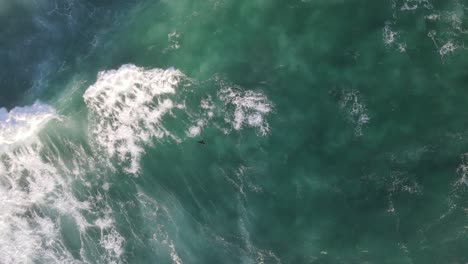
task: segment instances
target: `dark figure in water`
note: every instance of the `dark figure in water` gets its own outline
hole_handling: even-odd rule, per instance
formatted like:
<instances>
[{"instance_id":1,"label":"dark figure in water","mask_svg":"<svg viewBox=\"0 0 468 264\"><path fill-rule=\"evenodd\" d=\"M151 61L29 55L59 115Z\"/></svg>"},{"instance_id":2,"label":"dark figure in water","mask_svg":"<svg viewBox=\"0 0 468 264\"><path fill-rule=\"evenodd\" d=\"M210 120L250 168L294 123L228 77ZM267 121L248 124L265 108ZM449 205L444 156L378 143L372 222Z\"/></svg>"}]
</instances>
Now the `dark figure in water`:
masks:
<instances>
[{"instance_id":1,"label":"dark figure in water","mask_svg":"<svg viewBox=\"0 0 468 264\"><path fill-rule=\"evenodd\" d=\"M206 144L204 140L199 140L201 141L197 141L197 143L202 144Z\"/></svg>"}]
</instances>

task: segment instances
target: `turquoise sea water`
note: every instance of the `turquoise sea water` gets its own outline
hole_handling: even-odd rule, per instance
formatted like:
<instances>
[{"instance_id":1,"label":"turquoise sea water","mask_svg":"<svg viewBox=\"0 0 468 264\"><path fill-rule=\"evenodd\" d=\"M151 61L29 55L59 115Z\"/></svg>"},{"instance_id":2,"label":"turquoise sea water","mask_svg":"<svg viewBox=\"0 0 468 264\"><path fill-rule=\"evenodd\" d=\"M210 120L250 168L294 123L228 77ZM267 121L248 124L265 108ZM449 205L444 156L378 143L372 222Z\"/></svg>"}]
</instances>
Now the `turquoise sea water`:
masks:
<instances>
[{"instance_id":1,"label":"turquoise sea water","mask_svg":"<svg viewBox=\"0 0 468 264\"><path fill-rule=\"evenodd\" d=\"M400 0L376 1L346 0L159 0L106 1L76 0L0 1L0 108L0 159L0 263L468 263L468 60L464 41L468 39L468 1Z\"/></svg>"}]
</instances>

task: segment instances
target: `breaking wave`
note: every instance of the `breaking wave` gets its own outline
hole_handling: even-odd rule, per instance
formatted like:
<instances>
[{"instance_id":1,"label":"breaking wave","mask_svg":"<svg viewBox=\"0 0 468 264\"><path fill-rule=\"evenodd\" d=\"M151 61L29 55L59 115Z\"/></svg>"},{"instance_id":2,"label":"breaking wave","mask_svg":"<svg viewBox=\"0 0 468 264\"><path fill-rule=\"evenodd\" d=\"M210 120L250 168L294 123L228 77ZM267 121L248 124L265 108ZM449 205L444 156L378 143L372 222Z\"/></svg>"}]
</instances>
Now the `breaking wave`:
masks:
<instances>
[{"instance_id":1,"label":"breaking wave","mask_svg":"<svg viewBox=\"0 0 468 264\"><path fill-rule=\"evenodd\" d=\"M164 70L158 69L147 70L133 65L124 65L121 69L101 72L96 83L85 92L84 99L89 110L91 126L90 131L98 145L102 147L110 157L116 156L120 162L126 163L126 171L133 174L138 172L139 168L138 163L144 150L142 145L149 142L154 138L161 138L171 134L161 124L161 120L176 104L166 95L175 93L175 89L183 75L180 71L173 69Z\"/></svg>"},{"instance_id":2,"label":"breaking wave","mask_svg":"<svg viewBox=\"0 0 468 264\"><path fill-rule=\"evenodd\" d=\"M186 88L197 89L201 86L177 69L146 69L132 65L124 65L117 70L104 71L98 74L97 81L87 89L83 96L88 112L87 122L89 134L83 141L74 138L68 129L73 127L75 117L61 114L49 105L37 102L30 106L16 107L9 111L0 108L0 234L0 263L94 263L98 260L107 263L125 263L125 247L128 238L124 236L116 225L116 215L126 213L112 211L114 200L109 197L112 187L109 179L116 166L120 166L123 172L132 175L138 175L140 168L140 160L145 151L145 147L155 144L155 140L165 138L179 142L201 134L205 126L212 126L226 133L250 127L262 135L268 134L270 129L265 117L272 112L273 105L262 92L243 89L233 85L218 85L199 101L187 102L186 97L191 91ZM159 246L165 249L174 263L183 263L178 250L168 234L161 231L156 239ZM164 123L167 117L180 119L180 135ZM138 199L139 206L146 207L150 203L157 207L156 201L146 198L144 203ZM72 243L64 239L65 233L75 233Z\"/></svg>"},{"instance_id":3,"label":"breaking wave","mask_svg":"<svg viewBox=\"0 0 468 264\"><path fill-rule=\"evenodd\" d=\"M121 66L118 70L103 71L99 74L96 83L89 87L83 96L89 112L89 129L97 148L103 150L109 158L116 158L124 167L124 171L135 176L140 170L139 162L144 152L145 146L153 144L153 140L166 138L180 142L188 138L199 136L208 124L221 130L227 135L232 129L239 131L246 127L255 128L263 137L269 133L270 128L266 118L273 110L273 105L262 92L249 90L217 80L216 90L209 91L207 96L201 99L199 104L190 103L186 98L190 92L187 87L194 89L201 88L202 84L193 81L180 71L172 68L166 70L160 69L146 69L129 64ZM180 123L185 134L179 135L164 125L164 118L171 116L182 120L188 116L189 121Z\"/></svg>"}]
</instances>

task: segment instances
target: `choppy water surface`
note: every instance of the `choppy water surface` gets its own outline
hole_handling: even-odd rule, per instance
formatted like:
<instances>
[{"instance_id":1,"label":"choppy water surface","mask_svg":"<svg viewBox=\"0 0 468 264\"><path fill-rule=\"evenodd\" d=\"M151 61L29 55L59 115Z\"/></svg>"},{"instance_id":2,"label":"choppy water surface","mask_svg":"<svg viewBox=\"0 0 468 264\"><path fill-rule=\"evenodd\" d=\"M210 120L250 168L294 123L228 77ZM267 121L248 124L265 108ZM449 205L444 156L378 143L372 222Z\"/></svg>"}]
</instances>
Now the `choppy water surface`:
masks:
<instances>
[{"instance_id":1,"label":"choppy water surface","mask_svg":"<svg viewBox=\"0 0 468 264\"><path fill-rule=\"evenodd\" d=\"M0 263L464 263L468 261L468 106L467 76L468 2L457 0L330 1L314 0L232 0L122 1L53 0L19 1L7 0L0 3L0 183Z\"/></svg>"}]
</instances>

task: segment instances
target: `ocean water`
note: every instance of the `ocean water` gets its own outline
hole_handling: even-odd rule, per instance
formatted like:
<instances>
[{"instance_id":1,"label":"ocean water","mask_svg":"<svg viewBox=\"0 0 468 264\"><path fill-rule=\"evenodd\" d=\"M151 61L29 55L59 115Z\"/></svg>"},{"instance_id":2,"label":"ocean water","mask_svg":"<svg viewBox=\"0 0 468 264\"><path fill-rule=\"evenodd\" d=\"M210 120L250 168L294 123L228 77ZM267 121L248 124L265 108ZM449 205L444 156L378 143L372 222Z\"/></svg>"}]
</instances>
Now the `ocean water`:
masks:
<instances>
[{"instance_id":1,"label":"ocean water","mask_svg":"<svg viewBox=\"0 0 468 264\"><path fill-rule=\"evenodd\" d=\"M468 40L468 2L464 0L387 0L381 1L331 0L0 0L0 263L350 263L468 263L468 53L464 43Z\"/></svg>"}]
</instances>

